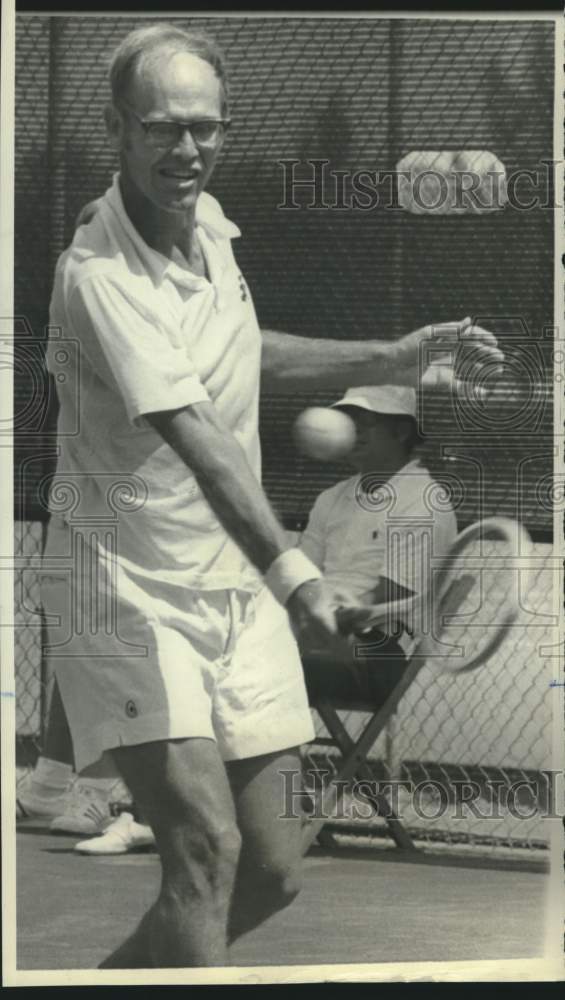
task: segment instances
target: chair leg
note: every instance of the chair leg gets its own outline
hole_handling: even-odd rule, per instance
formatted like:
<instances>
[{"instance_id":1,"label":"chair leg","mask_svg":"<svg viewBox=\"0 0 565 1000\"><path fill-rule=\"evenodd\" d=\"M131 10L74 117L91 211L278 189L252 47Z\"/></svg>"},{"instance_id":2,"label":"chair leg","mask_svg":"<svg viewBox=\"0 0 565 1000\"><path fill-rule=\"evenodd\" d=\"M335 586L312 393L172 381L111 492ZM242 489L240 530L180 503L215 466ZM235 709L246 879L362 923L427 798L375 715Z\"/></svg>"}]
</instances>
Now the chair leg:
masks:
<instances>
[{"instance_id":1,"label":"chair leg","mask_svg":"<svg viewBox=\"0 0 565 1000\"><path fill-rule=\"evenodd\" d=\"M320 709L320 714L325 724L338 744L343 756L344 760L352 758L356 760L355 773L373 783L373 776L364 756L360 757L358 753L358 743L356 744L348 733L335 709L331 705L324 704ZM376 791L372 793L365 793L365 797L370 801L376 812L384 812L390 833L397 846L406 849L415 849L412 839L392 809L384 793ZM338 781L342 773L338 772Z\"/></svg>"},{"instance_id":2,"label":"chair leg","mask_svg":"<svg viewBox=\"0 0 565 1000\"><path fill-rule=\"evenodd\" d=\"M370 801L377 813L384 812L391 835L397 846L407 849L415 849L412 839L394 812L384 793L376 791L363 793L369 802ZM333 733L343 754L356 753L357 746L348 733L336 712L332 709L334 729ZM374 779L365 757L357 762L356 774L373 784Z\"/></svg>"},{"instance_id":3,"label":"chair leg","mask_svg":"<svg viewBox=\"0 0 565 1000\"><path fill-rule=\"evenodd\" d=\"M412 660L383 706L375 713L356 743L351 739L332 705L326 701L319 702L315 707L331 735L336 741L342 752L343 760L332 783L328 802L326 807L326 792L323 788L315 802L315 813L318 802L325 809L321 819L312 819L306 823L303 833L303 854L307 851L322 829L326 821L334 811L343 788L336 782L342 782L359 772L366 762L366 756L385 726L390 716L396 709L402 697L425 663L425 658L416 656ZM396 816L387 820L392 837L399 847L414 848L413 842ZM387 810L390 814L390 805L385 797Z\"/></svg>"},{"instance_id":4,"label":"chair leg","mask_svg":"<svg viewBox=\"0 0 565 1000\"><path fill-rule=\"evenodd\" d=\"M325 827L318 831L317 839L320 846L328 850L333 850L338 846L334 834Z\"/></svg>"},{"instance_id":5,"label":"chair leg","mask_svg":"<svg viewBox=\"0 0 565 1000\"><path fill-rule=\"evenodd\" d=\"M392 808L385 794L378 792L364 791L363 795L373 806L378 813L385 813L385 820L391 836L397 846L404 849L415 850L417 849L410 835ZM366 765L359 766L359 775L367 779L372 784L374 779L370 770Z\"/></svg>"}]
</instances>

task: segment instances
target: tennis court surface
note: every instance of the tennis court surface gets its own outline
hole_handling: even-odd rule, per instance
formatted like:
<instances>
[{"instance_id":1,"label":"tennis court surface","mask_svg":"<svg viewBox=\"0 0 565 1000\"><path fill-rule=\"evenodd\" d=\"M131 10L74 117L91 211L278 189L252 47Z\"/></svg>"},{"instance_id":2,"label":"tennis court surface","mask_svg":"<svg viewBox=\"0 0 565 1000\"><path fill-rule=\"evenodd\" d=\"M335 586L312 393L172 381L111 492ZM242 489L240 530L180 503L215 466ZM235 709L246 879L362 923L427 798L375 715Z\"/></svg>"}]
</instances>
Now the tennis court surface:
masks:
<instances>
[{"instance_id":1,"label":"tennis court surface","mask_svg":"<svg viewBox=\"0 0 565 1000\"><path fill-rule=\"evenodd\" d=\"M509 866L495 867L492 861L421 857L394 849L378 851L341 851L336 856L314 851L306 858L304 891L291 907L236 943L232 951L233 963L239 966L497 960L542 957L545 932L545 902L549 876L542 872ZM86 858L73 853L74 838L49 834L42 825L29 824L20 828L17 839L18 919L18 969L93 969L135 925L157 893L159 870L157 854L143 853L109 857Z\"/></svg>"}]
</instances>

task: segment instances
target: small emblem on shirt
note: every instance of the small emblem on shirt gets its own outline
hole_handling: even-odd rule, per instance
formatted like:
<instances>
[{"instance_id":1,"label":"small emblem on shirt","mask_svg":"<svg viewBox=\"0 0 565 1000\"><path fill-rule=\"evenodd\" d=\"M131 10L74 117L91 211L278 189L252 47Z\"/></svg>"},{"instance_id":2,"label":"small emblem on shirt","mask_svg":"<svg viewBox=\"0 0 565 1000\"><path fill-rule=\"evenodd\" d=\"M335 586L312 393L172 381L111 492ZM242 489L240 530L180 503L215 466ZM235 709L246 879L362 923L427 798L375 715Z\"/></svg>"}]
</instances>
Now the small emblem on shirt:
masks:
<instances>
[{"instance_id":1,"label":"small emblem on shirt","mask_svg":"<svg viewBox=\"0 0 565 1000\"><path fill-rule=\"evenodd\" d=\"M377 538L379 534L378 530L374 530L372 533L372 538L373 540L377 539Z\"/></svg>"},{"instance_id":2,"label":"small emblem on shirt","mask_svg":"<svg viewBox=\"0 0 565 1000\"><path fill-rule=\"evenodd\" d=\"M241 298L242 301L246 301L248 298L248 290L245 281L240 273L238 276Z\"/></svg>"}]
</instances>

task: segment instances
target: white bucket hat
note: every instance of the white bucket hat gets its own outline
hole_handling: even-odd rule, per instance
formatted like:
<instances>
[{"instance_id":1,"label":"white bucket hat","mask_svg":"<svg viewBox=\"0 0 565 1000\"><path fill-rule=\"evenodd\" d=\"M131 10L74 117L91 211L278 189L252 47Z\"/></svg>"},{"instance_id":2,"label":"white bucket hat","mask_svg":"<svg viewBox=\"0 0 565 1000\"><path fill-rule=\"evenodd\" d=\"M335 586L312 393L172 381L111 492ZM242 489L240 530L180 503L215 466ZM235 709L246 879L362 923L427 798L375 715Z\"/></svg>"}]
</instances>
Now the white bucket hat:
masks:
<instances>
[{"instance_id":1,"label":"white bucket hat","mask_svg":"<svg viewBox=\"0 0 565 1000\"><path fill-rule=\"evenodd\" d=\"M332 405L332 407L352 406L377 413L409 416L417 422L417 405L416 392L413 388L395 385L393 386L364 386L348 389L342 399Z\"/></svg>"}]
</instances>

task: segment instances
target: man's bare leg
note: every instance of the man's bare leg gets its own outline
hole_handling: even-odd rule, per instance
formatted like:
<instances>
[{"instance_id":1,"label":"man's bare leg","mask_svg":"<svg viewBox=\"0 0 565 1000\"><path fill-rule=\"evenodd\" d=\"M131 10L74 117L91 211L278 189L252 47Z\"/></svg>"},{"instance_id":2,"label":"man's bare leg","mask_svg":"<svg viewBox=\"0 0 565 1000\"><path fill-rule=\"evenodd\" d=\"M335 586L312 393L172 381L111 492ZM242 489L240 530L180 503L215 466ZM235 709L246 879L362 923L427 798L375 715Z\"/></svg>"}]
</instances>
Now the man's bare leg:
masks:
<instances>
[{"instance_id":1,"label":"man's bare leg","mask_svg":"<svg viewBox=\"0 0 565 1000\"><path fill-rule=\"evenodd\" d=\"M302 823L299 814L290 818L285 817L285 779L281 771L302 771L298 748L286 751L230 763L226 765L236 807L238 824L242 837L242 847L230 914L229 929L230 942L259 925L271 915L289 905L301 889L302 857L301 837Z\"/></svg>"},{"instance_id":2,"label":"man's bare leg","mask_svg":"<svg viewBox=\"0 0 565 1000\"><path fill-rule=\"evenodd\" d=\"M158 898L133 935L101 964L99 968L183 967L227 965L227 921L241 844L232 796L224 765L213 740L195 738L184 740L158 742L115 749L112 754L124 780L154 832L162 866L162 883Z\"/></svg>"}]
</instances>

